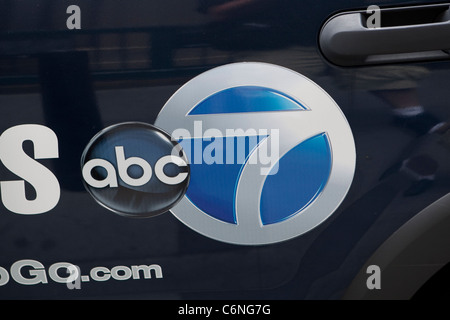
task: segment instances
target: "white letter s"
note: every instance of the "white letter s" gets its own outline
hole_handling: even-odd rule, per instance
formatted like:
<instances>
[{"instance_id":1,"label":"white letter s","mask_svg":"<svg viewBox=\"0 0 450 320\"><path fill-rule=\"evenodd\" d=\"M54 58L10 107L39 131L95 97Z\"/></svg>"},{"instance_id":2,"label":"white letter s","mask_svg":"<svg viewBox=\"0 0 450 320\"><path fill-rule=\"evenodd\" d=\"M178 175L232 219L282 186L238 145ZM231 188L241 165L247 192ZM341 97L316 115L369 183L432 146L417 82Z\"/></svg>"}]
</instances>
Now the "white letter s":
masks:
<instances>
[{"instance_id":1,"label":"white letter s","mask_svg":"<svg viewBox=\"0 0 450 320\"><path fill-rule=\"evenodd\" d=\"M56 134L50 129L42 125L26 124L13 127L6 130L0 137L0 159L9 170L20 177L24 180L10 181L5 181L0 183L1 190L1 196L4 206L9 210L18 214L39 214L52 210L57 204L60 197L60 188L58 180L51 171L41 164L28 156L24 151L22 146L24 141L28 140L33 142L35 159L50 159L59 157L58 140ZM36 198L33 200L26 199L25 192L25 180L27 181L32 185L36 191Z\"/></svg>"}]
</instances>

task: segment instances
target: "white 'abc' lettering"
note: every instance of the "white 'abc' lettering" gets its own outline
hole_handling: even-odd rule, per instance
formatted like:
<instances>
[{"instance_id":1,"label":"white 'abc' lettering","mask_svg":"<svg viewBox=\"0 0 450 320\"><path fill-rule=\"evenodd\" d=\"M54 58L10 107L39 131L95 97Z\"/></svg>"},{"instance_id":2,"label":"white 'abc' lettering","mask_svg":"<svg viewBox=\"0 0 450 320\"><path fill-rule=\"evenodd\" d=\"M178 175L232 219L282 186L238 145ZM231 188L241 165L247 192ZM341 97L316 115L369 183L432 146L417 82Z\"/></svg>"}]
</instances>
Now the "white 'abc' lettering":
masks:
<instances>
[{"instance_id":1,"label":"white 'abc' lettering","mask_svg":"<svg viewBox=\"0 0 450 320\"><path fill-rule=\"evenodd\" d=\"M59 157L58 142L56 134L50 128L40 125L28 124L8 128L0 137L0 159L4 166L23 180L9 181L0 181L1 198L4 205L9 211L19 214L27 215L44 213L49 211L55 207L59 201L60 195L60 188L58 180L50 170L35 160L42 159L51 159ZM24 151L22 146L25 141L32 141L34 149L34 159L27 155ZM35 190L36 194L35 199L27 199L25 192L25 181L31 184Z\"/></svg>"},{"instance_id":2,"label":"white 'abc' lettering","mask_svg":"<svg viewBox=\"0 0 450 320\"><path fill-rule=\"evenodd\" d=\"M147 184L151 179L153 174L151 166L148 162L141 158L137 157L133 157L125 158L124 146L116 146L115 149L118 173L123 182L131 186L138 187ZM92 159L83 166L82 173L84 179L86 183L95 188L104 188L109 186L111 188L118 187L118 183L116 171L113 165L109 161L102 159ZM187 163L180 157L172 155L161 157L155 164L155 175L160 181L168 185L175 185L184 181L188 176L188 172L181 172L173 177L166 175L163 169L167 164L172 163L180 167L187 167ZM95 179L92 175L92 170L96 167L103 167L107 173L106 177L102 180ZM130 177L127 171L130 166L138 166L142 169L142 173L141 177L137 178Z\"/></svg>"}]
</instances>

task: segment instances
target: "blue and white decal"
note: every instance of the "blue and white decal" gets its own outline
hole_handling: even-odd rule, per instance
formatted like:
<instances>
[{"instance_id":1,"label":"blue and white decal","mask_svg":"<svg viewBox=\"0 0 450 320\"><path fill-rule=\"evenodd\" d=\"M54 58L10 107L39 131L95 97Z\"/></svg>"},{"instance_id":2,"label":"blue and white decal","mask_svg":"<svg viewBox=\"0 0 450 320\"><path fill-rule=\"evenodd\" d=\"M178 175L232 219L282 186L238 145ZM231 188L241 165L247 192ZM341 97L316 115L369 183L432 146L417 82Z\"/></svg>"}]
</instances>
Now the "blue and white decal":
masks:
<instances>
[{"instance_id":1,"label":"blue and white decal","mask_svg":"<svg viewBox=\"0 0 450 320\"><path fill-rule=\"evenodd\" d=\"M187 83L173 95L163 108L154 124L170 133L183 147L190 164L190 184L185 196L170 212L189 227L206 236L223 242L246 245L258 245L274 243L296 237L316 227L328 218L339 206L349 190L354 174L356 155L352 132L341 110L328 94L315 83L303 76L288 69L273 65L260 63L237 63L220 67L204 73Z\"/></svg>"}]
</instances>

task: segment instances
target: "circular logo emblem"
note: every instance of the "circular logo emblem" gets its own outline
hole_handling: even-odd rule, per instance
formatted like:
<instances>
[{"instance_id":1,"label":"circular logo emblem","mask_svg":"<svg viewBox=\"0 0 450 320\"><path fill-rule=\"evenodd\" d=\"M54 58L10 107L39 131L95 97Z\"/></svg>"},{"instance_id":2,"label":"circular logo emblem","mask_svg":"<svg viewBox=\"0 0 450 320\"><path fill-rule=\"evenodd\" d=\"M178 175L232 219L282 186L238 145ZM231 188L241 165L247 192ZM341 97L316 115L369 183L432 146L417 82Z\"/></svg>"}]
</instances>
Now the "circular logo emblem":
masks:
<instances>
[{"instance_id":1,"label":"circular logo emblem","mask_svg":"<svg viewBox=\"0 0 450 320\"><path fill-rule=\"evenodd\" d=\"M186 191L189 181L189 165L180 145L172 140L166 132L149 124L132 122L114 125L99 132L88 144L82 156L81 163L85 187L98 203L114 212L125 216L138 217L151 217L167 211L180 201Z\"/></svg>"},{"instance_id":2,"label":"circular logo emblem","mask_svg":"<svg viewBox=\"0 0 450 320\"><path fill-rule=\"evenodd\" d=\"M170 133L182 145L190 164L190 185L185 196L171 211L182 222L199 233L214 239L232 244L257 245L274 243L298 236L316 227L329 217L340 205L347 193L353 180L356 158L355 145L350 127L340 108L326 92L306 77L283 67L260 63L237 63L216 68L204 73L187 83L172 96L161 111L155 124Z\"/></svg>"}]
</instances>

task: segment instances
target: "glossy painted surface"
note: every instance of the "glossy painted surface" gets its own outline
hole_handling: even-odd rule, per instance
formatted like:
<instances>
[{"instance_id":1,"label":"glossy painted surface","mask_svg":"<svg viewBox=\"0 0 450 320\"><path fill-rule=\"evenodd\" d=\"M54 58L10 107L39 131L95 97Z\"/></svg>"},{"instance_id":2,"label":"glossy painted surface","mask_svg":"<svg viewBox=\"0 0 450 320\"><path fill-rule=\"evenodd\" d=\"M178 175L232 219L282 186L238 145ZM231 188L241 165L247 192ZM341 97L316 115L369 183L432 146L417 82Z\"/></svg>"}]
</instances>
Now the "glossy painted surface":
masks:
<instances>
[{"instance_id":1,"label":"glossy painted surface","mask_svg":"<svg viewBox=\"0 0 450 320\"><path fill-rule=\"evenodd\" d=\"M0 288L0 298L60 298L97 297L164 298L335 299L340 298L356 274L376 249L403 224L433 202L448 194L450 187L450 131L445 131L450 115L449 101L450 65L448 61L421 62L349 68L336 67L324 59L318 47L318 37L322 24L337 11L364 9L371 4L367 1L291 1L287 0L235 1L118 1L14 1L0 2L0 132L21 124L39 124L52 128L59 140L59 158L39 160L58 177L61 190L60 200L54 209L39 215L23 215L12 213L0 203L0 266L8 270L14 262L25 259L39 260L46 268L57 262L66 261L80 266L83 276L98 265L106 267L159 264L164 278L97 281L82 282L80 290L69 290L66 285L49 280L49 284L20 285L11 280ZM226 244L205 237L186 227L170 214L163 214L147 220L123 218L98 205L83 188L79 161L85 146L96 133L111 125L128 121L153 123L164 104L185 83L197 75L216 66L243 61L267 62L289 68L308 77L321 86L339 105L349 122L355 139L357 155L356 172L352 186L344 202L332 217L317 228L299 237L277 244L255 247ZM82 13L82 30L66 29L66 7L78 3ZM432 1L380 1L379 6L397 6L430 3ZM0 163L0 181L21 179ZM33 156L33 144L24 143L24 151ZM28 183L25 187L29 198L33 198L33 189Z\"/></svg>"}]
</instances>

